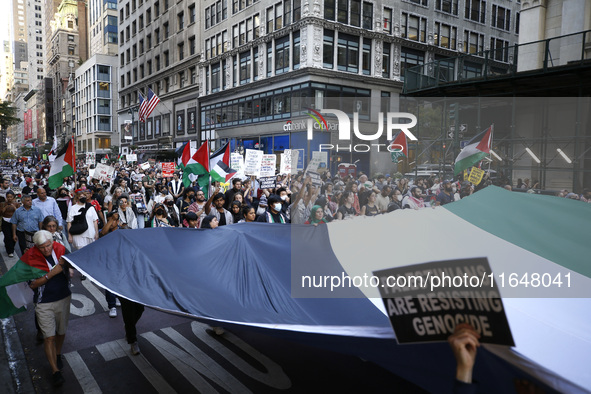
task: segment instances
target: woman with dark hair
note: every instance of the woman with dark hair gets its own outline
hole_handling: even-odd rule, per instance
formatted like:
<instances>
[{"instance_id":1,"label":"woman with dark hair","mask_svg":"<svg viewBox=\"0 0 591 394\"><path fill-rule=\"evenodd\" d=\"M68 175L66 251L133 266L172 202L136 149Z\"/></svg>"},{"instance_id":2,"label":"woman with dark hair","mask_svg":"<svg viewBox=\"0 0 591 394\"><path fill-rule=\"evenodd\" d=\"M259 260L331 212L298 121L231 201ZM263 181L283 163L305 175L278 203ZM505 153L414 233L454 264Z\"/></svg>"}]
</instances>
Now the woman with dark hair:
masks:
<instances>
[{"instance_id":1,"label":"woman with dark hair","mask_svg":"<svg viewBox=\"0 0 591 394\"><path fill-rule=\"evenodd\" d=\"M340 206L337 212L336 217L337 220L347 219L357 215L357 212L353 206L354 200L354 196L353 192L349 191L345 191L342 195L340 202Z\"/></svg>"},{"instance_id":2,"label":"woman with dark hair","mask_svg":"<svg viewBox=\"0 0 591 394\"><path fill-rule=\"evenodd\" d=\"M249 206L244 206L242 209L242 213L243 219L238 222L242 223L246 222L247 223L256 221L256 213L254 208Z\"/></svg>"},{"instance_id":3,"label":"woman with dark hair","mask_svg":"<svg viewBox=\"0 0 591 394\"><path fill-rule=\"evenodd\" d=\"M206 229L214 229L218 227L219 223L217 218L213 215L209 215L202 219L201 224L201 228Z\"/></svg>"},{"instance_id":4,"label":"woman with dark hair","mask_svg":"<svg viewBox=\"0 0 591 394\"><path fill-rule=\"evenodd\" d=\"M364 216L377 216L380 212L378 208L375 204L376 198L376 193L372 190L369 195L367 204L362 207L361 211L361 215Z\"/></svg>"},{"instance_id":5,"label":"woman with dark hair","mask_svg":"<svg viewBox=\"0 0 591 394\"><path fill-rule=\"evenodd\" d=\"M167 211L162 203L156 203L152 211L152 215L150 219L151 227L172 227L168 218Z\"/></svg>"},{"instance_id":6,"label":"woman with dark hair","mask_svg":"<svg viewBox=\"0 0 591 394\"><path fill-rule=\"evenodd\" d=\"M235 200L231 203L230 210L230 211L233 217L233 222L236 223L243 219L241 209L241 202L239 201ZM236 194L235 196L239 195L240 194Z\"/></svg>"}]
</instances>

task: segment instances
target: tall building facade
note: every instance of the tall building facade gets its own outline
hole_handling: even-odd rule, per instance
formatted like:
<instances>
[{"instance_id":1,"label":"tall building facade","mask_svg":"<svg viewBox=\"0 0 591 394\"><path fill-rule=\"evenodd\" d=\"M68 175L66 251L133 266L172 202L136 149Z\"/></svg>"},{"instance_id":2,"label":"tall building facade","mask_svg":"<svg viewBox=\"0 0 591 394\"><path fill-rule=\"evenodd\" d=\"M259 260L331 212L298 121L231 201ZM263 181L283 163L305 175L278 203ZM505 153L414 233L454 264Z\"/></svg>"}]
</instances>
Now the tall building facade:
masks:
<instances>
[{"instance_id":1,"label":"tall building facade","mask_svg":"<svg viewBox=\"0 0 591 394\"><path fill-rule=\"evenodd\" d=\"M88 39L86 9L86 0L62 0L58 7L51 24L51 36L46 46L47 70L47 76L52 79L54 107L54 125L55 137L63 143L73 134L73 125L75 121L72 117L72 105L69 86L73 87L74 73L78 66L88 59Z\"/></svg>"},{"instance_id":2,"label":"tall building facade","mask_svg":"<svg viewBox=\"0 0 591 394\"><path fill-rule=\"evenodd\" d=\"M27 14L27 24L28 38L27 42L28 48L28 76L30 88L35 89L40 84L44 77L45 68L44 61L45 44L44 25L44 4L43 0L28 0L26 4Z\"/></svg>"},{"instance_id":3,"label":"tall building facade","mask_svg":"<svg viewBox=\"0 0 591 394\"><path fill-rule=\"evenodd\" d=\"M197 16L202 3L198 0L130 0L118 2L119 22L119 118L120 131L126 127L126 122L133 121L132 132L134 140L126 140L122 131L121 144L125 146L136 145L140 152L171 149L182 140L191 138L196 139L198 90L197 80L198 70L197 66L202 39L200 37L200 21ZM149 88L162 100L151 115L145 122L138 122L138 114L139 94L147 96ZM178 134L174 131L175 111L182 109L192 111L193 120L189 133Z\"/></svg>"},{"instance_id":4,"label":"tall building facade","mask_svg":"<svg viewBox=\"0 0 591 394\"><path fill-rule=\"evenodd\" d=\"M88 0L88 21L89 43L89 58L97 54L111 55L115 56L118 55L117 0Z\"/></svg>"},{"instance_id":5,"label":"tall building facade","mask_svg":"<svg viewBox=\"0 0 591 394\"><path fill-rule=\"evenodd\" d=\"M98 155L109 153L112 145L119 145L119 140L117 120L117 104L118 100L117 87L117 68L118 60L116 56L103 55L97 54L92 57L76 70L74 85L73 110L74 128L78 153L94 152Z\"/></svg>"},{"instance_id":6,"label":"tall building facade","mask_svg":"<svg viewBox=\"0 0 591 394\"><path fill-rule=\"evenodd\" d=\"M27 51L27 16L25 0L12 0L13 14L13 19L12 23L13 31L13 39L14 61L15 69L20 69L21 62L28 62Z\"/></svg>"}]
</instances>

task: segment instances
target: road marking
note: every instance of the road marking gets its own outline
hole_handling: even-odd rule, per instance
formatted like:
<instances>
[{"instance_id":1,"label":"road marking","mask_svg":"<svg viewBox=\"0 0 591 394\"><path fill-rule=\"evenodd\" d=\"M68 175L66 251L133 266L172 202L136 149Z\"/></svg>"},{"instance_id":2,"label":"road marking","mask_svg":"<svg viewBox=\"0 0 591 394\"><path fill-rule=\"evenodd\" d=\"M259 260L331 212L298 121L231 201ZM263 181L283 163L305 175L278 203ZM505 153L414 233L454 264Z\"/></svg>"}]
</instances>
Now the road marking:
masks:
<instances>
[{"instance_id":1,"label":"road marking","mask_svg":"<svg viewBox=\"0 0 591 394\"><path fill-rule=\"evenodd\" d=\"M171 327L160 329L164 333L180 346L184 350L197 360L212 373L219 378L219 380L227 385L230 392L251 392L242 383L212 359L194 344Z\"/></svg>"},{"instance_id":2,"label":"road marking","mask_svg":"<svg viewBox=\"0 0 591 394\"><path fill-rule=\"evenodd\" d=\"M63 355L73 371L82 389L82 392L86 394L98 394L102 393L102 392L93 376L85 363L77 351L74 351Z\"/></svg>"},{"instance_id":3,"label":"road marking","mask_svg":"<svg viewBox=\"0 0 591 394\"><path fill-rule=\"evenodd\" d=\"M217 393L219 392L206 381L203 376L206 376L229 392L248 392L250 391L239 382L237 387L229 387L228 383L233 382L223 382L203 364L201 359L197 359L191 355L152 332L148 332L141 335L153 345L200 393ZM206 357L208 366L216 362Z\"/></svg>"},{"instance_id":4,"label":"road marking","mask_svg":"<svg viewBox=\"0 0 591 394\"><path fill-rule=\"evenodd\" d=\"M116 343L123 352L129 357L136 367L146 378L149 381L159 394L175 394L176 392L166 381L163 377L154 367L142 354L138 355L132 355L130 351L129 344L123 339L116 341Z\"/></svg>"},{"instance_id":5,"label":"road marking","mask_svg":"<svg viewBox=\"0 0 591 394\"><path fill-rule=\"evenodd\" d=\"M106 301L104 293L102 293L96 285L89 280L83 280L85 281L81 281L81 283L97 301L100 304L104 311L108 311L109 310L108 305Z\"/></svg>"},{"instance_id":6,"label":"road marking","mask_svg":"<svg viewBox=\"0 0 591 394\"><path fill-rule=\"evenodd\" d=\"M284 372L280 365L274 362L269 358L233 334L227 331L224 333L223 338L229 341L246 353L259 362L266 368L266 372L258 370L210 335L205 330L210 326L194 321L191 324L192 330L195 335L245 374L250 377L271 387L284 390L291 387L291 382L288 376Z\"/></svg>"},{"instance_id":7,"label":"road marking","mask_svg":"<svg viewBox=\"0 0 591 394\"><path fill-rule=\"evenodd\" d=\"M96 346L97 349L106 362L119 358L125 357L127 354L114 340L109 342L97 345Z\"/></svg>"},{"instance_id":8,"label":"road marking","mask_svg":"<svg viewBox=\"0 0 591 394\"><path fill-rule=\"evenodd\" d=\"M76 301L82 303L82 307L78 307L72 302L70 304L70 313L82 317L91 315L95 313L95 309L94 302L86 296L82 294L78 293L72 293L72 301Z\"/></svg>"}]
</instances>

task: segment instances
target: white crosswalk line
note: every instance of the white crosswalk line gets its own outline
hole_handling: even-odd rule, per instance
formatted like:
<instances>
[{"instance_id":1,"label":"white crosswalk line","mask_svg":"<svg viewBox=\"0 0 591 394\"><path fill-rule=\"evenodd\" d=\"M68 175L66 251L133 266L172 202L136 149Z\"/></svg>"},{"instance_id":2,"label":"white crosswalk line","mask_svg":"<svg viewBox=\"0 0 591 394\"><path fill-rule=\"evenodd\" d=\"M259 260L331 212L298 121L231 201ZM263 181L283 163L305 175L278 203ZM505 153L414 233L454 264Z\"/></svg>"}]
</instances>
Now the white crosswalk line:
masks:
<instances>
[{"instance_id":1,"label":"white crosswalk line","mask_svg":"<svg viewBox=\"0 0 591 394\"><path fill-rule=\"evenodd\" d=\"M63 355L65 358L72 370L82 388L82 392L86 394L98 394L102 393L102 392L96 381L85 363L77 351L74 351Z\"/></svg>"}]
</instances>

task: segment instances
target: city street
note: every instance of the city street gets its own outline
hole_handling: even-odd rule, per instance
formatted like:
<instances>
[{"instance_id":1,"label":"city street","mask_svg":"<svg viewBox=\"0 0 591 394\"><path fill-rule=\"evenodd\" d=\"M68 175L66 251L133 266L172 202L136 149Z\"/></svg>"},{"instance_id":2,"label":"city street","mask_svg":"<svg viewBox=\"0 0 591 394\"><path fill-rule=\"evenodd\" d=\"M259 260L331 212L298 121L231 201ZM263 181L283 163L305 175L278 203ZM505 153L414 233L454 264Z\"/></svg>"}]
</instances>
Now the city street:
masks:
<instances>
[{"instance_id":1,"label":"city street","mask_svg":"<svg viewBox=\"0 0 591 394\"><path fill-rule=\"evenodd\" d=\"M374 364L355 357L313 347L279 338L266 332L233 327L220 336L206 332L208 325L195 320L164 313L147 308L137 326L141 355L133 356L124 338L123 322L120 310L116 318L109 318L103 291L88 280L81 281L78 272L72 280L72 300L70 321L63 350L64 362L63 375L67 382L55 392L64 393L123 393L135 391L144 393L235 392L265 393L270 392L381 392L387 387L398 387L404 392L421 390ZM37 343L34 321L34 310L30 310L14 316L14 330L10 337L11 319L3 319L3 335L7 335L4 349L0 347L0 374L3 392L11 392L9 381L9 364L21 385L16 392L28 393L33 391L39 393L53 392L50 369L41 344ZM17 257L8 258L1 243L2 272L17 261ZM24 359L18 360L18 354L24 355Z\"/></svg>"}]
</instances>

